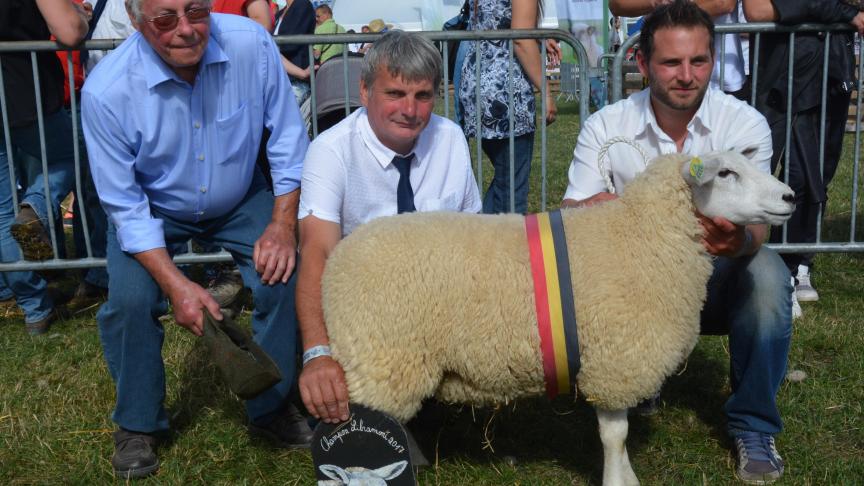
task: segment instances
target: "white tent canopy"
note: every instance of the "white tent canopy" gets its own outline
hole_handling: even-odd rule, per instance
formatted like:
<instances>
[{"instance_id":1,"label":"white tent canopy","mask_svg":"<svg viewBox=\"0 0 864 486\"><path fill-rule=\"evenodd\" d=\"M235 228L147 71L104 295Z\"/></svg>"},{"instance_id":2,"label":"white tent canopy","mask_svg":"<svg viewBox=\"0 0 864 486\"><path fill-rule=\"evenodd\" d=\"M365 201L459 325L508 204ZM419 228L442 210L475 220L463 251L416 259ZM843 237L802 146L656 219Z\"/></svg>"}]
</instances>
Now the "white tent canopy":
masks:
<instances>
[{"instance_id":1,"label":"white tent canopy","mask_svg":"<svg viewBox=\"0 0 864 486\"><path fill-rule=\"evenodd\" d=\"M464 0L333 0L328 2L312 2L317 3L329 3L334 11L334 19L347 29L353 29L359 33L362 26L377 18L381 19L397 28L410 31L427 30L440 30L444 22L458 14ZM542 27L555 28L559 27L556 15L555 1L544 0L544 17Z\"/></svg>"}]
</instances>

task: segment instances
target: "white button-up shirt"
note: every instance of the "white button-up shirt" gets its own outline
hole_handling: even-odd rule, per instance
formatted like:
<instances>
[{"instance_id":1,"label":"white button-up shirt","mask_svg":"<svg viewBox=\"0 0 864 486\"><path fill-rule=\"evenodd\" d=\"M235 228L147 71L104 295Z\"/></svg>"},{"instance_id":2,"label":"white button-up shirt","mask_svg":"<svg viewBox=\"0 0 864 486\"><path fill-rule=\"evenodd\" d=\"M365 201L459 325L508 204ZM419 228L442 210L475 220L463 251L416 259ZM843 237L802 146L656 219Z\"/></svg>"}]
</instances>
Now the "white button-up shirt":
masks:
<instances>
[{"instance_id":1,"label":"white button-up shirt","mask_svg":"<svg viewBox=\"0 0 864 486\"><path fill-rule=\"evenodd\" d=\"M598 155L603 145L615 137L626 137L640 146L647 156L647 162L636 148L622 142L615 143L608 148L606 167L610 167L616 191L619 195L629 182L646 167L646 163L659 155L677 152L676 142L659 127L650 104L649 89L646 89L595 113L588 118L580 131L568 175L568 185L564 198L580 200L607 190L605 180L599 169ZM772 150L772 142L770 129L765 119L757 110L743 102L718 90L709 88L698 110L688 125L682 152L695 155L718 151L735 150L757 147L757 153L750 159L762 170L769 173Z\"/></svg>"},{"instance_id":2,"label":"white button-up shirt","mask_svg":"<svg viewBox=\"0 0 864 486\"><path fill-rule=\"evenodd\" d=\"M397 154L379 141L369 124L365 108L361 108L335 126L319 135L311 144L305 158L301 186L301 195L298 219L311 215L320 219L340 224L343 237L351 233L356 227L377 217L397 214L397 191L399 172L391 162ZM478 213L482 208L479 192L472 170L468 146L460 128L451 121L433 114L428 125L421 133L414 146L410 177L417 211L457 211Z\"/></svg>"}]
</instances>

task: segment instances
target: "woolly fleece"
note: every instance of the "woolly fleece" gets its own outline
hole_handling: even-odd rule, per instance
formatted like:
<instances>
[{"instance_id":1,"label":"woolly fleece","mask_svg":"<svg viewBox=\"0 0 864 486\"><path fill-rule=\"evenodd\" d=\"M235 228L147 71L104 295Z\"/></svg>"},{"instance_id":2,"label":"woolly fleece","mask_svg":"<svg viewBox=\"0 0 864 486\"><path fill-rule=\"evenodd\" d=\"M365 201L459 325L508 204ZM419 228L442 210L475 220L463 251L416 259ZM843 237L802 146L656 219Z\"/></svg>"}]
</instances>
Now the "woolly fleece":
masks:
<instances>
[{"instance_id":1,"label":"woolly fleece","mask_svg":"<svg viewBox=\"0 0 864 486\"><path fill-rule=\"evenodd\" d=\"M405 422L419 410L422 400L433 395L444 401L481 405L504 403L520 396L539 394L545 391L524 219L521 215L479 215L455 213L417 213L378 219L357 229L337 246L328 260L322 282L323 307L333 354L344 368L351 401L389 414ZM628 186L621 198L591 208L562 210L571 266L582 363L577 379L579 391L595 406L607 409L625 409L654 394L694 347L699 334L699 317L713 265L699 242L701 232L691 200L691 191L679 172L689 157L675 154L658 158Z\"/></svg>"}]
</instances>

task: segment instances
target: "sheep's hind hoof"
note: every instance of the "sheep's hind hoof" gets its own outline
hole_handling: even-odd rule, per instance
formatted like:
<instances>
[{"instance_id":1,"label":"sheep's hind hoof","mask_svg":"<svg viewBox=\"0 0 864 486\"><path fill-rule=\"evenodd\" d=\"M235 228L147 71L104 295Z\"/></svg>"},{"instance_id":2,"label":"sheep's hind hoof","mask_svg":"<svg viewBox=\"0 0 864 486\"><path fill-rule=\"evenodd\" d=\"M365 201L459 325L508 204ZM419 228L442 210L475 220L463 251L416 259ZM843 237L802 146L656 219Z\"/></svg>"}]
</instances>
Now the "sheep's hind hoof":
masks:
<instances>
[{"instance_id":1,"label":"sheep's hind hoof","mask_svg":"<svg viewBox=\"0 0 864 486\"><path fill-rule=\"evenodd\" d=\"M337 424L319 423L314 431L311 449L316 478L319 485L338 484L349 484L350 480L383 480L390 486L416 486L416 481L408 437L402 426L390 416L358 405L349 405L351 415L347 421Z\"/></svg>"}]
</instances>

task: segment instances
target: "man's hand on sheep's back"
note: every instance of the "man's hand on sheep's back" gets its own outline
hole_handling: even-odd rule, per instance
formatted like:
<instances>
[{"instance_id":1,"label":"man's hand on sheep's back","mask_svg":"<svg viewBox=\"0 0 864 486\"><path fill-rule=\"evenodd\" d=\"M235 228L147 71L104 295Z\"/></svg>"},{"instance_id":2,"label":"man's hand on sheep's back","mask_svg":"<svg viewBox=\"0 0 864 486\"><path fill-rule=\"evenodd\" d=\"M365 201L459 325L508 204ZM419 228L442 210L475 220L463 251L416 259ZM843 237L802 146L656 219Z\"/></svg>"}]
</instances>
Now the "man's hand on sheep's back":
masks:
<instances>
[{"instance_id":1,"label":"man's hand on sheep's back","mask_svg":"<svg viewBox=\"0 0 864 486\"><path fill-rule=\"evenodd\" d=\"M318 419L326 423L336 423L348 420L349 416L348 407L348 391L342 367L334 360L328 356L323 356L311 360L304 366L299 378L299 387L304 404L309 412Z\"/></svg>"},{"instance_id":2,"label":"man's hand on sheep's back","mask_svg":"<svg viewBox=\"0 0 864 486\"><path fill-rule=\"evenodd\" d=\"M709 254L717 256L732 257L740 256L748 243L747 231L745 227L733 223L727 219L720 217L709 218L698 213L699 220L704 229L702 242Z\"/></svg>"},{"instance_id":3,"label":"man's hand on sheep's back","mask_svg":"<svg viewBox=\"0 0 864 486\"><path fill-rule=\"evenodd\" d=\"M567 199L562 200L561 208L574 208L587 207L604 202L614 200L619 197L615 194L605 192L601 192L589 197L581 200Z\"/></svg>"},{"instance_id":4,"label":"man's hand on sheep's back","mask_svg":"<svg viewBox=\"0 0 864 486\"><path fill-rule=\"evenodd\" d=\"M168 297L174 310L175 322L199 337L203 335L203 310L205 306L215 318L221 320L222 316L219 305L205 289L190 280L186 280L173 288L168 293Z\"/></svg>"}]
</instances>

